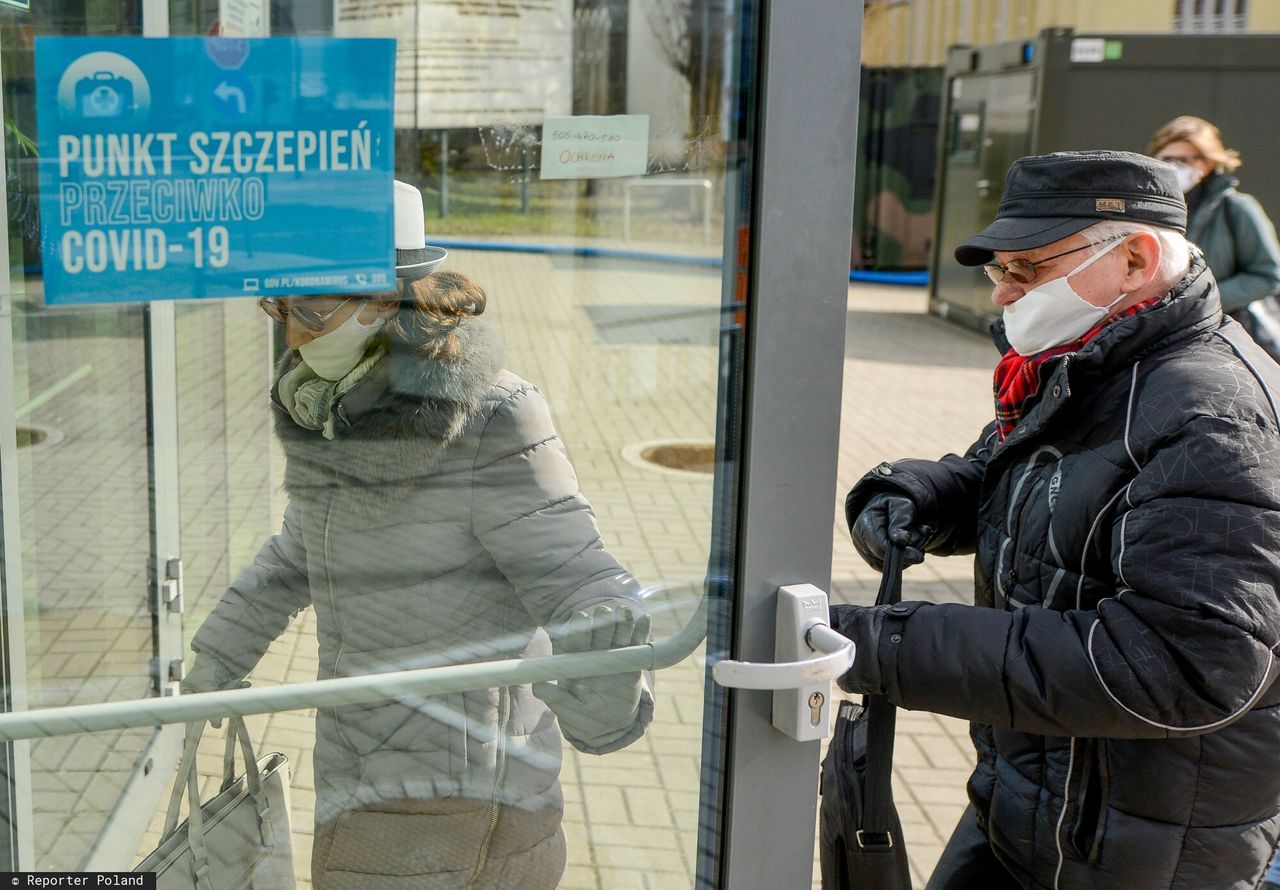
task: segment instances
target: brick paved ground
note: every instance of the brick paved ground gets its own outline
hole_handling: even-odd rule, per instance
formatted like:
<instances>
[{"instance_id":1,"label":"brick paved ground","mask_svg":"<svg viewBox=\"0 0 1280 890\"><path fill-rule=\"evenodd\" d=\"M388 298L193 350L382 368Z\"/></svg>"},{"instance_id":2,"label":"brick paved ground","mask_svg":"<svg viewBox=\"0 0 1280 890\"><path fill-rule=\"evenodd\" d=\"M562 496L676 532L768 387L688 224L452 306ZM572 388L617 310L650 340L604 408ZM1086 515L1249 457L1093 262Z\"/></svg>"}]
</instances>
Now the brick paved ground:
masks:
<instances>
[{"instance_id":1,"label":"brick paved ground","mask_svg":"<svg viewBox=\"0 0 1280 890\"><path fill-rule=\"evenodd\" d=\"M26 684L32 708L144 697L150 693L149 666L151 623L146 594L146 569L149 552L144 371L141 345L142 315L137 307L105 307L92 312L49 312L16 321L17 421L46 433L45 441L20 453L16 471L26 600L22 626L29 667ZM73 867L85 856L130 773L150 731L135 730L38 740L31 743L33 824L32 835L37 861L56 867Z\"/></svg>"},{"instance_id":2,"label":"brick paved ground","mask_svg":"<svg viewBox=\"0 0 1280 890\"><path fill-rule=\"evenodd\" d=\"M855 285L850 291L838 480L839 501L860 475L880 461L908 457L932 458L967 447L992 414L991 373L997 353L984 336L925 314L925 293L920 290ZM965 805L964 785L973 760L965 722L924 713L899 712L894 774L895 796L903 822L916 886L922 887ZM929 560L904 575L903 599L961 602L971 600L972 560L962 557ZM849 541L840 502L836 504L832 601L868 603L875 599L879 577L858 558Z\"/></svg>"},{"instance_id":3,"label":"brick paved ground","mask_svg":"<svg viewBox=\"0 0 1280 890\"><path fill-rule=\"evenodd\" d=\"M710 478L638 466L632 455L643 444L666 440L709 441L714 433L719 272L628 261L454 251L451 266L478 276L490 293L490 316L502 327L510 348L512 368L545 389L584 490L595 505L610 550L644 582L698 578L705 568L711 519ZM833 595L838 601L865 602L874 596L876 578L854 555L834 504L861 472L880 460L907 455L934 456L965 447L990 413L989 376L994 353L980 336L924 315L924 293L912 289L851 287L838 492L833 492ZM570 861L565 888L690 887L695 860L704 658L699 653L659 676L659 712L650 734L632 748L604 758L567 754L564 776ZM203 320L204 363L233 381L225 401L192 388L185 403L207 406L230 423L235 434L219 439L215 422L200 434L195 410L184 424L183 468L195 487L184 491L188 590L196 614L253 552L270 506L242 492L200 488L195 479L228 477L258 491L279 465L261 461L265 440L254 400L263 364L258 337L248 357L237 353L235 328L258 320L252 313ZM960 722L904 712L901 716L895 778L914 868L922 883L961 809L970 753ZM293 712L249 720L262 748L288 753L293 768L293 812L300 873L305 874L310 851L312 714ZM313 621L308 612L273 648L251 678L258 684L312 679L316 670ZM968 595L969 562L956 559L932 561L908 572L906 597L963 601ZM62 755L42 768L37 787L49 810L68 762ZM211 786L220 755L212 744L201 765ZM97 812L82 801L73 809L81 816ZM51 755L62 742L41 743Z\"/></svg>"}]
</instances>

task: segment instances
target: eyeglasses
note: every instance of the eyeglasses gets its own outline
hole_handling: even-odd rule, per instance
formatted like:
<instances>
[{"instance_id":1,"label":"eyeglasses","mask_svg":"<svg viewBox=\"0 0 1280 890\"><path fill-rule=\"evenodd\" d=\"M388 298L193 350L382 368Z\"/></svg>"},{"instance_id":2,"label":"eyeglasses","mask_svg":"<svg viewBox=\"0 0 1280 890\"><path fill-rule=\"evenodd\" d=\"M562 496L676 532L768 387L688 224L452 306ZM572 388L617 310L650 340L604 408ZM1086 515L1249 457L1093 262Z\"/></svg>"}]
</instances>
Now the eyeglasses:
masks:
<instances>
[{"instance_id":1,"label":"eyeglasses","mask_svg":"<svg viewBox=\"0 0 1280 890\"><path fill-rule=\"evenodd\" d=\"M286 324L288 318L291 314L302 326L314 332L321 331L330 319L348 302L355 298L351 296L342 296L337 306L327 312L321 313L302 305L290 306L283 298L265 297L259 299L258 304L272 319L281 324Z\"/></svg>"},{"instance_id":2,"label":"eyeglasses","mask_svg":"<svg viewBox=\"0 0 1280 890\"><path fill-rule=\"evenodd\" d=\"M1006 275L1018 282L1024 284L1030 283L1035 279L1037 266L1096 245L1090 243L1035 261L1030 261L1020 258L1012 260L1007 264L992 263L984 265L983 269L990 280L995 284L1000 284L1004 279ZM1111 239L1103 244L1109 243L1127 238L1127 234Z\"/></svg>"},{"instance_id":3,"label":"eyeglasses","mask_svg":"<svg viewBox=\"0 0 1280 890\"><path fill-rule=\"evenodd\" d=\"M1167 163L1188 166L1198 163L1204 160L1204 156L1198 154L1194 155L1157 154L1155 159Z\"/></svg>"}]
</instances>

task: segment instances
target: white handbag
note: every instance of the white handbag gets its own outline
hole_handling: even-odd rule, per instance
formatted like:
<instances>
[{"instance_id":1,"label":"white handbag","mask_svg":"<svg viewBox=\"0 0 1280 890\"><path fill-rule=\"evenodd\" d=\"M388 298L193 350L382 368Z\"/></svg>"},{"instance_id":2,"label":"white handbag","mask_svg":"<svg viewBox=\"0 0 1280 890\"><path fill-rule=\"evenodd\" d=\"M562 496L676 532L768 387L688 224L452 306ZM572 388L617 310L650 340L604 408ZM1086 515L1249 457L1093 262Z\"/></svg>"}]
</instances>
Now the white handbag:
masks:
<instances>
[{"instance_id":1,"label":"white handbag","mask_svg":"<svg viewBox=\"0 0 1280 890\"><path fill-rule=\"evenodd\" d=\"M257 761L244 719L232 716L228 721L222 784L218 793L207 801L200 802L196 754L205 723L189 723L184 750L169 803L162 841L133 871L155 873L159 890L295 890L288 792L289 778L287 757L275 752ZM187 821L177 822L184 788L190 805ZM235 775L235 750L238 744L242 754L245 773Z\"/></svg>"}]
</instances>

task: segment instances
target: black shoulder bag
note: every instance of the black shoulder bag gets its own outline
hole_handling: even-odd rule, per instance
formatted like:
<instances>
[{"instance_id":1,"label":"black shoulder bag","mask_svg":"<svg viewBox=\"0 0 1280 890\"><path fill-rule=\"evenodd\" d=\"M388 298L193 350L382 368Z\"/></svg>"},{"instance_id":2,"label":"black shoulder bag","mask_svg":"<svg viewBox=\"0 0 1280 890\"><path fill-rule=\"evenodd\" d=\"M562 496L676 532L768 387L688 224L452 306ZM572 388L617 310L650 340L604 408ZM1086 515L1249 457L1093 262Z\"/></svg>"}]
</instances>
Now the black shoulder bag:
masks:
<instances>
[{"instance_id":1,"label":"black shoulder bag","mask_svg":"<svg viewBox=\"0 0 1280 890\"><path fill-rule=\"evenodd\" d=\"M846 700L841 702L831 743L822 765L820 831L822 890L911 890L912 883L899 817L892 799L891 778L897 708L884 696L864 696L862 705ZM901 548L891 545L887 554L877 604L891 604L900 602L903 570Z\"/></svg>"}]
</instances>

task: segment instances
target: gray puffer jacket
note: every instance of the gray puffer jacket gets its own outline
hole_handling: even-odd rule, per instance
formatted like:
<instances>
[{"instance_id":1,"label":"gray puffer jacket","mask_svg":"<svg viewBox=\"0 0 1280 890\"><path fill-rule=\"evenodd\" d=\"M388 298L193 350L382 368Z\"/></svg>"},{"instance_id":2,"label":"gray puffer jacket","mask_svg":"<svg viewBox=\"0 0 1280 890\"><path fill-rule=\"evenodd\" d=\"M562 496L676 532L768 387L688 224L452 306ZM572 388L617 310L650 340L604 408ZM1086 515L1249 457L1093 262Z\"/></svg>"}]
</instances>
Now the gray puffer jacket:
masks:
<instances>
[{"instance_id":1,"label":"gray puffer jacket","mask_svg":"<svg viewBox=\"0 0 1280 890\"><path fill-rule=\"evenodd\" d=\"M878 638L879 666L891 699L900 706L969 718L977 757L968 793L991 848L1019 886L1036 890L1248 890L1259 883L1280 831L1280 685L1276 684L1280 635L1280 370L1231 320L1223 320L1214 279L1198 257L1183 280L1153 307L1111 324L1077 352L1049 359L1041 369L1040 393L1003 444L990 427L966 455L880 465L848 495L848 515L855 518L876 491L905 493L938 531L928 547L932 553L975 553L975 606L904 602L888 616Z\"/></svg>"},{"instance_id":2,"label":"gray puffer jacket","mask_svg":"<svg viewBox=\"0 0 1280 890\"><path fill-rule=\"evenodd\" d=\"M539 390L503 368L497 335L476 318L458 330L465 346L456 362L435 362L395 347L339 405L335 440L296 425L277 403L275 426L287 456L285 487L290 496L283 527L232 585L193 639L193 646L245 675L299 610L315 607L321 679L550 653L550 642L539 630L587 604L637 594L636 582L607 551ZM554 714L525 685L324 710L317 714L315 758L316 824L312 877L317 890L391 890L395 888L553 888L565 866L560 784L561 740ZM609 747L622 747L642 733L652 714L652 699L645 690L632 733ZM282 361L282 371L299 361L293 352Z\"/></svg>"}]
</instances>

